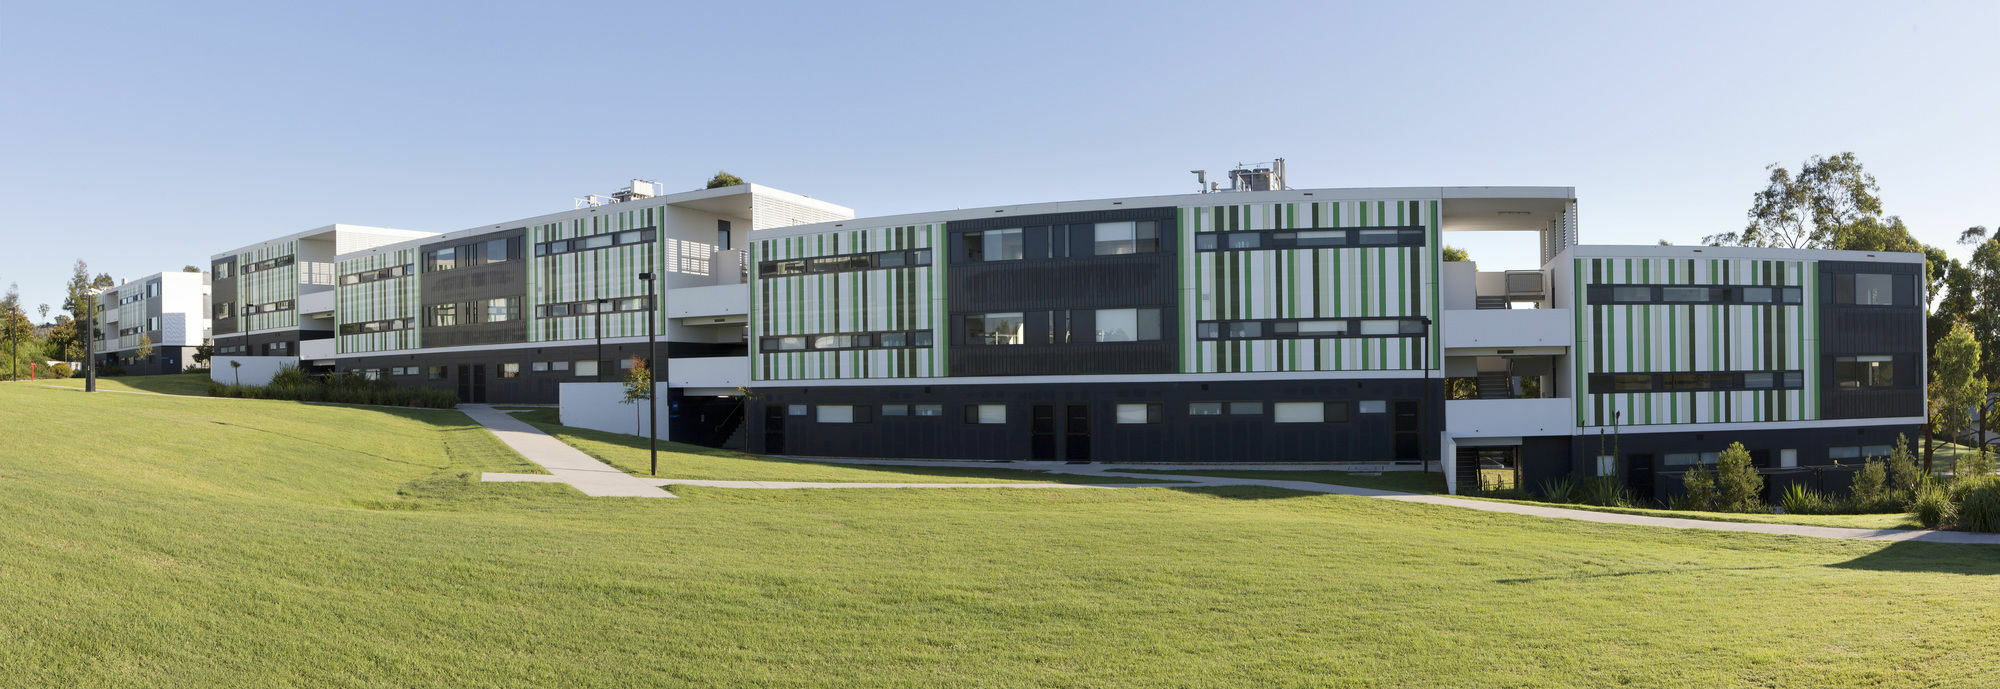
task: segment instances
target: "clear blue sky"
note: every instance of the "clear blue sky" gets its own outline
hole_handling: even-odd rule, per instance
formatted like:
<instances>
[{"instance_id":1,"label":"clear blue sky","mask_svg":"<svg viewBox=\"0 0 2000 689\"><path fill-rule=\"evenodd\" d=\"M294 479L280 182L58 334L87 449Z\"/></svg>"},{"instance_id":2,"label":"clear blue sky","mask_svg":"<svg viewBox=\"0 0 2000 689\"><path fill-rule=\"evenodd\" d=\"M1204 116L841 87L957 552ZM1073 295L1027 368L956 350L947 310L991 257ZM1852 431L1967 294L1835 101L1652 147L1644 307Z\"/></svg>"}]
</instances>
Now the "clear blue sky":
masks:
<instances>
[{"instance_id":1,"label":"clear blue sky","mask_svg":"<svg viewBox=\"0 0 2000 689\"><path fill-rule=\"evenodd\" d=\"M1884 202L1930 244L1948 244L1967 225L2000 225L2000 3L1374 3L937 3L888 4L380 2L297 3L7 2L0 10L0 283L19 282L27 304L60 303L60 287L75 257L123 279L204 262L211 253L337 221L443 232L570 208L571 196L610 192L634 176L692 189L721 167L754 181L851 206L864 216L1018 202L1185 192L1195 188L1187 171L1286 156L1294 187L1433 185L1574 185L1587 243L1691 243L1705 233L1738 229L1767 164L1852 149L1881 181ZM1529 242L1469 242L1476 257L1531 264Z\"/></svg>"}]
</instances>

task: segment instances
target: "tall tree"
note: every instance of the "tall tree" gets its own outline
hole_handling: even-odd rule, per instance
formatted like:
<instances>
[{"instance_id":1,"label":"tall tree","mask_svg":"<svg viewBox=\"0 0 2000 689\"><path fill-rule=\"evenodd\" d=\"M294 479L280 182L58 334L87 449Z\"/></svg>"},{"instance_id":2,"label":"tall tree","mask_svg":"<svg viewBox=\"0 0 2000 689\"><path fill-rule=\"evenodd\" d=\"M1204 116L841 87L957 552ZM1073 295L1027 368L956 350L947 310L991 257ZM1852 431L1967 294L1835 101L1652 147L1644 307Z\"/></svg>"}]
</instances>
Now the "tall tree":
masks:
<instances>
[{"instance_id":1,"label":"tall tree","mask_svg":"<svg viewBox=\"0 0 2000 689\"><path fill-rule=\"evenodd\" d=\"M135 352L136 357L142 362L142 365L149 360L154 351L153 343L148 334L142 334Z\"/></svg>"},{"instance_id":2,"label":"tall tree","mask_svg":"<svg viewBox=\"0 0 2000 689\"><path fill-rule=\"evenodd\" d=\"M1930 402L1930 422L1934 435L1954 440L1973 428L1975 411L1985 403L1987 385L1978 370L1982 349L1967 325L1961 322L1954 325L1950 332L1941 339L1931 359L1932 378L1928 387ZM1930 454L1926 452L1926 471L1931 469Z\"/></svg>"},{"instance_id":3,"label":"tall tree","mask_svg":"<svg viewBox=\"0 0 2000 689\"><path fill-rule=\"evenodd\" d=\"M1461 248L1447 245L1442 252L1442 261L1447 262L1462 262L1471 260L1467 251Z\"/></svg>"},{"instance_id":4,"label":"tall tree","mask_svg":"<svg viewBox=\"0 0 2000 689\"><path fill-rule=\"evenodd\" d=\"M1973 254L1963 267L1965 273L1961 281L1965 287L1965 321L1986 354L1980 368L1982 376L1990 380L2000 380L2000 232L1989 238L1983 227L1976 227L1964 232L1960 241L1974 246Z\"/></svg>"},{"instance_id":5,"label":"tall tree","mask_svg":"<svg viewBox=\"0 0 2000 689\"><path fill-rule=\"evenodd\" d=\"M22 307L17 284L10 284L4 298L0 298L0 338L4 338L9 347L10 363L7 373L11 379L18 380L21 376L21 351L24 339L32 335L33 327Z\"/></svg>"},{"instance_id":6,"label":"tall tree","mask_svg":"<svg viewBox=\"0 0 2000 689\"><path fill-rule=\"evenodd\" d=\"M1767 187L1754 195L1747 226L1740 232L1718 234L1704 238L1705 244L1795 248L1830 248L1834 246L1836 230L1866 219L1880 219L1882 208L1875 177L1865 171L1853 152L1844 152L1830 157L1812 156L1805 161L1796 176L1778 163L1767 166L1770 173Z\"/></svg>"}]
</instances>

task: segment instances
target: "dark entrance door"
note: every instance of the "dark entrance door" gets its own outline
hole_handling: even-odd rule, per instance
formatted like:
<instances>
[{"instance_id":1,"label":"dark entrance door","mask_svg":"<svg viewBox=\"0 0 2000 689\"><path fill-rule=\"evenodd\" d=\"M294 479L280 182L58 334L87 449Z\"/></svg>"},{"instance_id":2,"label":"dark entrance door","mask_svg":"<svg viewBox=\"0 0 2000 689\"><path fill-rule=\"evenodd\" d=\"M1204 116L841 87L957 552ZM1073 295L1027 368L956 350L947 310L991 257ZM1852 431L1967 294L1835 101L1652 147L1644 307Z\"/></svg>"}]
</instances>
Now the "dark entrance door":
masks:
<instances>
[{"instance_id":1,"label":"dark entrance door","mask_svg":"<svg viewBox=\"0 0 2000 689\"><path fill-rule=\"evenodd\" d=\"M1030 420L1031 442L1031 459L1040 460L1053 460L1057 458L1057 423L1055 405L1049 404L1032 404Z\"/></svg>"},{"instance_id":2,"label":"dark entrance door","mask_svg":"<svg viewBox=\"0 0 2000 689\"><path fill-rule=\"evenodd\" d=\"M1066 408L1064 428L1065 432L1065 459L1072 461L1088 461L1091 457L1090 414L1088 404L1067 404Z\"/></svg>"},{"instance_id":3,"label":"dark entrance door","mask_svg":"<svg viewBox=\"0 0 2000 689\"><path fill-rule=\"evenodd\" d=\"M1642 500L1651 502L1654 498L1654 485L1653 464L1654 454L1631 454L1626 456L1626 465L1625 470L1627 487Z\"/></svg>"},{"instance_id":4,"label":"dark entrance door","mask_svg":"<svg viewBox=\"0 0 2000 689\"><path fill-rule=\"evenodd\" d=\"M784 405L767 405L764 410L763 437L764 452L768 454L783 454L785 450L785 435L786 409Z\"/></svg>"},{"instance_id":5,"label":"dark entrance door","mask_svg":"<svg viewBox=\"0 0 2000 689\"><path fill-rule=\"evenodd\" d=\"M486 403L485 364L458 365L458 396L462 402L471 403Z\"/></svg>"},{"instance_id":6,"label":"dark entrance door","mask_svg":"<svg viewBox=\"0 0 2000 689\"><path fill-rule=\"evenodd\" d=\"M1414 400L1399 400L1394 402L1393 409L1394 460L1421 460L1421 444L1420 440L1421 416L1419 403Z\"/></svg>"}]
</instances>

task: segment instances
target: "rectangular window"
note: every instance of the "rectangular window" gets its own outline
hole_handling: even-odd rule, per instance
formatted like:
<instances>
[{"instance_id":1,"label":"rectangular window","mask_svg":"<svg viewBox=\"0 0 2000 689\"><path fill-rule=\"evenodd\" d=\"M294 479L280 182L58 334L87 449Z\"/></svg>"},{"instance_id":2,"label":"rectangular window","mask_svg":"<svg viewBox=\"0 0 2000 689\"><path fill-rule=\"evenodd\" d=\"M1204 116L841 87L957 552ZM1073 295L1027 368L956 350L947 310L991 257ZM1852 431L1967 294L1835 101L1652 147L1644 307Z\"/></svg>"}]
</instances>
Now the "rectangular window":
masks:
<instances>
[{"instance_id":1,"label":"rectangular window","mask_svg":"<svg viewBox=\"0 0 2000 689\"><path fill-rule=\"evenodd\" d=\"M1233 338L1258 338L1262 336L1262 326L1261 322L1247 321L1245 322L1232 322L1228 324L1228 337Z\"/></svg>"},{"instance_id":2,"label":"rectangular window","mask_svg":"<svg viewBox=\"0 0 2000 689\"><path fill-rule=\"evenodd\" d=\"M854 347L854 337L847 335L824 335L814 338L813 349L836 349Z\"/></svg>"},{"instance_id":3,"label":"rectangular window","mask_svg":"<svg viewBox=\"0 0 2000 689\"><path fill-rule=\"evenodd\" d=\"M907 334L902 332L890 332L888 333L883 333L880 338L880 346L887 348L895 348L907 346Z\"/></svg>"},{"instance_id":4,"label":"rectangular window","mask_svg":"<svg viewBox=\"0 0 2000 689\"><path fill-rule=\"evenodd\" d=\"M1842 446L1838 447L1828 447L1828 454L1829 459L1858 459L1861 455L1861 448L1857 446Z\"/></svg>"},{"instance_id":5,"label":"rectangular window","mask_svg":"<svg viewBox=\"0 0 2000 689\"><path fill-rule=\"evenodd\" d=\"M519 298L515 297L488 299L486 306L486 317L484 322L491 323L512 321L518 318L518 310Z\"/></svg>"},{"instance_id":6,"label":"rectangular window","mask_svg":"<svg viewBox=\"0 0 2000 689\"><path fill-rule=\"evenodd\" d=\"M1366 414L1377 414L1386 413L1386 401L1380 400L1367 400L1359 402L1359 413Z\"/></svg>"},{"instance_id":7,"label":"rectangular window","mask_svg":"<svg viewBox=\"0 0 2000 689\"><path fill-rule=\"evenodd\" d=\"M730 250L732 245L731 239L732 229L730 221L726 220L718 219L717 224L717 250L724 251Z\"/></svg>"},{"instance_id":8,"label":"rectangular window","mask_svg":"<svg viewBox=\"0 0 2000 689\"><path fill-rule=\"evenodd\" d=\"M1395 230L1360 230L1358 234L1358 243L1362 245L1392 245L1398 243L1399 232Z\"/></svg>"},{"instance_id":9,"label":"rectangular window","mask_svg":"<svg viewBox=\"0 0 2000 689\"><path fill-rule=\"evenodd\" d=\"M915 415L921 417L941 417L942 413L943 405L937 404L919 404L914 406Z\"/></svg>"},{"instance_id":10,"label":"rectangular window","mask_svg":"<svg viewBox=\"0 0 2000 689\"><path fill-rule=\"evenodd\" d=\"M214 271L214 277L220 279L228 279L232 277L233 271L233 264L229 263L215 264Z\"/></svg>"},{"instance_id":11,"label":"rectangular window","mask_svg":"<svg viewBox=\"0 0 2000 689\"><path fill-rule=\"evenodd\" d=\"M1602 477L1616 475L1616 455L1598 455L1596 463L1596 475Z\"/></svg>"},{"instance_id":12,"label":"rectangular window","mask_svg":"<svg viewBox=\"0 0 2000 689\"><path fill-rule=\"evenodd\" d=\"M1802 303L1802 287L1786 287L1781 290L1783 302L1787 304L1798 304Z\"/></svg>"},{"instance_id":13,"label":"rectangular window","mask_svg":"<svg viewBox=\"0 0 2000 689\"><path fill-rule=\"evenodd\" d=\"M567 361L557 361L551 363L552 371L566 371L570 370L570 363Z\"/></svg>"},{"instance_id":14,"label":"rectangular window","mask_svg":"<svg viewBox=\"0 0 2000 689\"><path fill-rule=\"evenodd\" d=\"M1024 314L1020 312L969 315L965 317L967 343L978 345L1016 345L1025 343L1024 328Z\"/></svg>"},{"instance_id":15,"label":"rectangular window","mask_svg":"<svg viewBox=\"0 0 2000 689\"><path fill-rule=\"evenodd\" d=\"M520 373L520 363L501 363L498 378L505 379L511 379L518 378Z\"/></svg>"},{"instance_id":16,"label":"rectangular window","mask_svg":"<svg viewBox=\"0 0 2000 689\"><path fill-rule=\"evenodd\" d=\"M1023 230L1019 228L965 233L962 239L967 260L972 262L1014 260L1024 258Z\"/></svg>"},{"instance_id":17,"label":"rectangular window","mask_svg":"<svg viewBox=\"0 0 2000 689\"><path fill-rule=\"evenodd\" d=\"M577 377L593 377L598 376L599 362L593 360L591 361L577 361L574 365L574 372Z\"/></svg>"},{"instance_id":18,"label":"rectangular window","mask_svg":"<svg viewBox=\"0 0 2000 689\"><path fill-rule=\"evenodd\" d=\"M905 404L886 404L881 407L882 416L887 417L906 417L910 415L910 406Z\"/></svg>"},{"instance_id":19,"label":"rectangular window","mask_svg":"<svg viewBox=\"0 0 2000 689\"><path fill-rule=\"evenodd\" d=\"M1892 282L1891 276L1886 274L1856 274L1854 278L1854 303L1861 305L1881 305L1885 306L1894 304Z\"/></svg>"},{"instance_id":20,"label":"rectangular window","mask_svg":"<svg viewBox=\"0 0 2000 689\"><path fill-rule=\"evenodd\" d=\"M606 248L615 245L615 236L611 234L598 234L572 240L573 249L578 250L588 250Z\"/></svg>"},{"instance_id":21,"label":"rectangular window","mask_svg":"<svg viewBox=\"0 0 2000 689\"><path fill-rule=\"evenodd\" d=\"M1742 300L1746 303L1769 303L1773 302L1773 288L1769 287L1753 287L1741 287Z\"/></svg>"},{"instance_id":22,"label":"rectangular window","mask_svg":"<svg viewBox=\"0 0 2000 689\"><path fill-rule=\"evenodd\" d=\"M1669 303L1694 303L1710 301L1710 289L1706 287L1661 287L1661 301Z\"/></svg>"},{"instance_id":23,"label":"rectangular window","mask_svg":"<svg viewBox=\"0 0 2000 689\"><path fill-rule=\"evenodd\" d=\"M1345 335L1348 331L1348 320L1319 320L1317 321L1302 321L1297 323L1297 331L1301 334L1338 334Z\"/></svg>"},{"instance_id":24,"label":"rectangular window","mask_svg":"<svg viewBox=\"0 0 2000 689\"><path fill-rule=\"evenodd\" d=\"M1892 357L1884 355L1872 356L1848 356L1836 357L1834 372L1835 382L1838 387L1850 389L1890 387L1894 385L1894 363Z\"/></svg>"},{"instance_id":25,"label":"rectangular window","mask_svg":"<svg viewBox=\"0 0 2000 689\"><path fill-rule=\"evenodd\" d=\"M1101 309L1096 311L1096 342L1107 342L1156 341L1160 339L1160 309Z\"/></svg>"},{"instance_id":26,"label":"rectangular window","mask_svg":"<svg viewBox=\"0 0 2000 689\"><path fill-rule=\"evenodd\" d=\"M793 416L806 416L808 413L808 405L795 404L793 405L788 405L787 410L788 415Z\"/></svg>"},{"instance_id":27,"label":"rectangular window","mask_svg":"<svg viewBox=\"0 0 2000 689\"><path fill-rule=\"evenodd\" d=\"M1295 233L1295 245L1305 247L1344 246L1347 242L1348 232L1338 230L1319 230L1317 231L1302 231Z\"/></svg>"},{"instance_id":28,"label":"rectangular window","mask_svg":"<svg viewBox=\"0 0 2000 689\"><path fill-rule=\"evenodd\" d=\"M1273 405L1274 413L1274 423L1322 423L1326 421L1325 406L1322 402L1278 402Z\"/></svg>"},{"instance_id":29,"label":"rectangular window","mask_svg":"<svg viewBox=\"0 0 2000 689\"><path fill-rule=\"evenodd\" d=\"M1360 321L1360 335L1369 336L1395 335L1400 333L1399 320L1372 319Z\"/></svg>"},{"instance_id":30,"label":"rectangular window","mask_svg":"<svg viewBox=\"0 0 2000 689\"><path fill-rule=\"evenodd\" d=\"M1094 253L1099 256L1157 252L1158 248L1157 225L1153 221L1096 223L1094 231Z\"/></svg>"},{"instance_id":31,"label":"rectangular window","mask_svg":"<svg viewBox=\"0 0 2000 689\"><path fill-rule=\"evenodd\" d=\"M1880 458L1886 458L1893 453L1893 447L1889 445L1872 445L1870 446L1862 446L1860 450L1863 457Z\"/></svg>"},{"instance_id":32,"label":"rectangular window","mask_svg":"<svg viewBox=\"0 0 2000 689\"><path fill-rule=\"evenodd\" d=\"M1231 249L1256 249L1261 247L1262 234L1254 233L1227 233L1227 247Z\"/></svg>"},{"instance_id":33,"label":"rectangular window","mask_svg":"<svg viewBox=\"0 0 2000 689\"><path fill-rule=\"evenodd\" d=\"M431 381L439 381L443 380L447 377L446 368L442 366L431 366L426 369L427 379Z\"/></svg>"},{"instance_id":34,"label":"rectangular window","mask_svg":"<svg viewBox=\"0 0 2000 689\"><path fill-rule=\"evenodd\" d=\"M452 270L457 267L455 246L427 252L426 271L445 271Z\"/></svg>"},{"instance_id":35,"label":"rectangular window","mask_svg":"<svg viewBox=\"0 0 2000 689\"><path fill-rule=\"evenodd\" d=\"M1006 406L1002 404L981 404L977 405L964 405L964 421L969 424L1004 424L1006 420Z\"/></svg>"},{"instance_id":36,"label":"rectangular window","mask_svg":"<svg viewBox=\"0 0 2000 689\"><path fill-rule=\"evenodd\" d=\"M1250 402L1231 402L1227 403L1227 413L1230 415L1257 415L1261 416L1263 413L1263 402L1248 401Z\"/></svg>"},{"instance_id":37,"label":"rectangular window","mask_svg":"<svg viewBox=\"0 0 2000 689\"><path fill-rule=\"evenodd\" d=\"M1195 235L1195 246L1198 251L1204 251L1215 250L1217 247L1217 235L1210 233L1203 233Z\"/></svg>"},{"instance_id":38,"label":"rectangular window","mask_svg":"<svg viewBox=\"0 0 2000 689\"><path fill-rule=\"evenodd\" d=\"M1219 402L1193 402L1189 404L1188 413L1191 416L1221 416L1223 412L1223 404Z\"/></svg>"},{"instance_id":39,"label":"rectangular window","mask_svg":"<svg viewBox=\"0 0 2000 689\"><path fill-rule=\"evenodd\" d=\"M818 423L854 423L854 407L850 405L817 405L817 419Z\"/></svg>"},{"instance_id":40,"label":"rectangular window","mask_svg":"<svg viewBox=\"0 0 2000 689\"><path fill-rule=\"evenodd\" d=\"M1803 388L1803 376L1802 372L1785 372L1783 376L1784 387L1790 389L1799 389Z\"/></svg>"},{"instance_id":41,"label":"rectangular window","mask_svg":"<svg viewBox=\"0 0 2000 689\"><path fill-rule=\"evenodd\" d=\"M1752 389L1766 389L1774 387L1776 374L1769 372L1747 372L1743 374L1742 387Z\"/></svg>"},{"instance_id":42,"label":"rectangular window","mask_svg":"<svg viewBox=\"0 0 2000 689\"><path fill-rule=\"evenodd\" d=\"M539 362L533 362L530 369L535 372L545 372L550 368L547 362L537 361Z\"/></svg>"},{"instance_id":43,"label":"rectangular window","mask_svg":"<svg viewBox=\"0 0 2000 689\"><path fill-rule=\"evenodd\" d=\"M1120 403L1115 405L1115 419L1117 424L1125 425L1136 424L1156 424L1162 422L1163 410L1163 405L1158 403Z\"/></svg>"},{"instance_id":44,"label":"rectangular window","mask_svg":"<svg viewBox=\"0 0 2000 689\"><path fill-rule=\"evenodd\" d=\"M430 305L426 307L426 324L431 327L448 327L458 325L458 305L454 303Z\"/></svg>"},{"instance_id":45,"label":"rectangular window","mask_svg":"<svg viewBox=\"0 0 2000 689\"><path fill-rule=\"evenodd\" d=\"M1695 464L1699 461L1701 455L1698 453L1670 453L1662 455L1662 461L1665 466L1691 466Z\"/></svg>"},{"instance_id":46,"label":"rectangular window","mask_svg":"<svg viewBox=\"0 0 2000 689\"><path fill-rule=\"evenodd\" d=\"M488 240L482 244L482 258L484 263L496 263L505 262L513 259L510 250L510 239L498 239Z\"/></svg>"}]
</instances>

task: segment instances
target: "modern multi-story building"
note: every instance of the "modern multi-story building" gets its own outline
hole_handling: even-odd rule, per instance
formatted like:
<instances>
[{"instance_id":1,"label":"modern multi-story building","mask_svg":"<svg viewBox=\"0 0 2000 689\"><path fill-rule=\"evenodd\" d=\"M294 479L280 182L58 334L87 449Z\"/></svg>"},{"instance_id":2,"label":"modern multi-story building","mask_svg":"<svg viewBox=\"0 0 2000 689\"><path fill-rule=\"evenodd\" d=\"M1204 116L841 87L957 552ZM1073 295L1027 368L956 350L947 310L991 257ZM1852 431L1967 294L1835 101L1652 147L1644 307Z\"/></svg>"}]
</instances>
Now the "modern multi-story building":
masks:
<instances>
[{"instance_id":1,"label":"modern multi-story building","mask_svg":"<svg viewBox=\"0 0 2000 689\"><path fill-rule=\"evenodd\" d=\"M212 306L214 357L290 359L296 365L309 369L330 370L333 363L335 256L435 234L427 232L335 224L270 240L211 256Z\"/></svg>"},{"instance_id":2,"label":"modern multi-story building","mask_svg":"<svg viewBox=\"0 0 2000 689\"><path fill-rule=\"evenodd\" d=\"M207 274L199 272L164 272L129 281L98 293L96 310L93 316L97 338L93 345L98 365L130 375L177 373L196 364L194 357L196 350L209 335L210 323L208 309L210 286Z\"/></svg>"},{"instance_id":3,"label":"modern multi-story building","mask_svg":"<svg viewBox=\"0 0 2000 689\"><path fill-rule=\"evenodd\" d=\"M1741 441L1766 470L1780 475L1876 454L1923 422L1922 257L1904 254L1697 247L1580 246L1573 189L1544 187L1443 187L1245 191L1030 204L858 219L843 207L751 184L656 197L635 186L608 203L441 235L386 237L317 254L323 279L278 275L277 286L217 288L219 302L327 314L307 335L270 336L302 326L275 318L216 332L247 333L250 354L279 342L322 341L329 350L304 359L409 385L452 389L467 401L552 403L568 397L561 384L618 381L631 357L644 355L649 320L660 336L671 438L713 444L735 433L747 449L774 454L908 458L1243 462L1440 462L1459 486L1490 458L1515 467L1530 486L1553 476L1615 475L1639 492L1662 495L1679 471ZM1534 232L1540 264L1499 272L1441 259L1446 234L1465 231ZM217 257L219 284L227 261L278 271L299 236ZM287 308L297 285L319 286L329 302L313 309Z\"/></svg>"}]
</instances>

